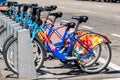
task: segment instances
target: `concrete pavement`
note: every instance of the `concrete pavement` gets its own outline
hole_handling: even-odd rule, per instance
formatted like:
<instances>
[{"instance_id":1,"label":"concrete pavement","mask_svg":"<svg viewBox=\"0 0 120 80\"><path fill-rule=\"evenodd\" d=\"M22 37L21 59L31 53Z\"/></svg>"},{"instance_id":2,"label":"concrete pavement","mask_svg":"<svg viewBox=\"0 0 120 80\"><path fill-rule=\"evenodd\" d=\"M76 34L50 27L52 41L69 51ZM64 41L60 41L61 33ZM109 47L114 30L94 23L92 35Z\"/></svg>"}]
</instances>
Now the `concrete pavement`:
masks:
<instances>
[{"instance_id":1,"label":"concrete pavement","mask_svg":"<svg viewBox=\"0 0 120 80\"><path fill-rule=\"evenodd\" d=\"M112 53L113 53L111 62L120 66L120 61L119 63L120 57L120 27L119 29L120 25L120 4L109 3L85 2L73 0L38 0L29 0L29 3L35 3L38 2L40 6L41 5L47 5L56 4L58 7L58 9L56 10L63 11L64 15L62 19L69 20L70 20L71 16L76 13L76 14L78 13L89 16L89 19L87 23L83 24L84 25L88 26L89 28L92 27L92 30L106 35L109 37L112 42L111 47L112 45ZM43 68L43 75L40 74L39 79L44 78L44 79L47 78L47 79L51 77L52 78L59 78L64 80L68 79L79 80L79 79L84 80L114 80L118 79L119 80L120 76L120 70L111 69L110 67L110 72L106 73L92 74L91 75L87 74L85 75L80 73L79 74L77 70L75 71L71 69L67 66L69 65L64 65L57 60L51 60L53 61L49 61L45 62L45 68ZM7 67L2 64L4 64L3 60L0 64L1 65L5 68L2 68L2 73L4 73L4 71L3 70ZM26 0L18 0L18 2L25 3L23 2L28 3ZM8 75L8 70L4 76ZM17 78L8 78L11 79L19 79ZM13 0L11 1L15 1L17 0ZM44 74L45 73L47 74Z\"/></svg>"},{"instance_id":2,"label":"concrete pavement","mask_svg":"<svg viewBox=\"0 0 120 80\"><path fill-rule=\"evenodd\" d=\"M3 76L1 72L1 69L0 71L0 80L4 80Z\"/></svg>"}]
</instances>

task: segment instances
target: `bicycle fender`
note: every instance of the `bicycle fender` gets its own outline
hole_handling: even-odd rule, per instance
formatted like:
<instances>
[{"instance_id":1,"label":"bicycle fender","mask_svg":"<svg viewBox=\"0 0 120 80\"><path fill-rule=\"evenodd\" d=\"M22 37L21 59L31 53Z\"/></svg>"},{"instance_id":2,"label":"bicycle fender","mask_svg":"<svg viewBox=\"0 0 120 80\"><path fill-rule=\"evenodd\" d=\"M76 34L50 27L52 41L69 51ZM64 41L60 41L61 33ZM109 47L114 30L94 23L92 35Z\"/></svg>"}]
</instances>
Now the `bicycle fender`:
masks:
<instances>
[{"instance_id":1,"label":"bicycle fender","mask_svg":"<svg viewBox=\"0 0 120 80\"><path fill-rule=\"evenodd\" d=\"M100 44L103 43L111 43L111 41L107 38L109 37L96 33L89 33L87 34L86 34L80 37L81 40L87 45L91 48L95 47L95 46Z\"/></svg>"}]
</instances>

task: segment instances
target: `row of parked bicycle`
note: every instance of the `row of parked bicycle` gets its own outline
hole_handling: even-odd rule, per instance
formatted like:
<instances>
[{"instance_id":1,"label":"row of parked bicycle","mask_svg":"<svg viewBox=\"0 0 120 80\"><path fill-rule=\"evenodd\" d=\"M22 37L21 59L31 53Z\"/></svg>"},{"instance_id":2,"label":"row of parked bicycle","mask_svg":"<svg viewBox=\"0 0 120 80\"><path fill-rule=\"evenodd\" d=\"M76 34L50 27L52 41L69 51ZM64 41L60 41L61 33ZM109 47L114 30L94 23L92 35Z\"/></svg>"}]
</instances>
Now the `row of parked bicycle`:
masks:
<instances>
[{"instance_id":1,"label":"row of parked bicycle","mask_svg":"<svg viewBox=\"0 0 120 80\"><path fill-rule=\"evenodd\" d=\"M59 24L61 25L56 28L55 29L54 25L57 19L62 17L63 13L61 12L52 12L57 9L57 6L55 5L41 7L36 4L20 4L16 2L8 2L6 6L8 9L2 10L1 13L8 16L17 23L20 23L23 29L28 29L30 30L31 42L33 45L34 62L36 69L36 71L40 70L43 64L45 59L47 59L47 53L50 52L55 57L63 63L65 64L69 63L74 62L74 66L75 66L79 69L87 73L97 73L103 71L108 65L111 59L111 49L109 44L111 43L107 36L91 31L82 29L80 29L80 24L83 23L87 22L88 18L87 16L73 16L71 17L72 19L77 21L77 23L73 22L62 22ZM15 54L13 50L13 48L17 47L18 46L14 44L18 42L17 41L18 39L12 35L10 35L4 42L1 52L3 54L6 64L9 69L10 70L15 73L18 74L18 70L15 66L14 62L13 61L13 54ZM51 39L51 38L54 32L61 40L60 42L54 43ZM63 34L62 36L59 32L59 30L62 28L66 28L64 33ZM43 12L46 12L47 16L45 17L41 17L41 13ZM51 16L55 18L50 18ZM2 30L2 26L0 29ZM3 32L0 34L1 35Z\"/></svg>"}]
</instances>

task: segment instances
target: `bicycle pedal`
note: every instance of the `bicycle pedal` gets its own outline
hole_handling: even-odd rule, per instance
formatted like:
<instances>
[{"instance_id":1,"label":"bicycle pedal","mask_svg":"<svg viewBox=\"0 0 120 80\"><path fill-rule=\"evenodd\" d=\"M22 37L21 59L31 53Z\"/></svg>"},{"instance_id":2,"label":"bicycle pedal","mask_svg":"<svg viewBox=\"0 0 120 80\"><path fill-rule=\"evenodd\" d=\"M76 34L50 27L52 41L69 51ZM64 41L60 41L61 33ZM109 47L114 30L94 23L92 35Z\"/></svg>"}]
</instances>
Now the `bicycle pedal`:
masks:
<instances>
[{"instance_id":1,"label":"bicycle pedal","mask_svg":"<svg viewBox=\"0 0 120 80\"><path fill-rule=\"evenodd\" d=\"M48 57L49 61L50 60L54 59L54 56L50 55Z\"/></svg>"},{"instance_id":2,"label":"bicycle pedal","mask_svg":"<svg viewBox=\"0 0 120 80\"><path fill-rule=\"evenodd\" d=\"M66 57L66 60L77 60L77 57Z\"/></svg>"}]
</instances>

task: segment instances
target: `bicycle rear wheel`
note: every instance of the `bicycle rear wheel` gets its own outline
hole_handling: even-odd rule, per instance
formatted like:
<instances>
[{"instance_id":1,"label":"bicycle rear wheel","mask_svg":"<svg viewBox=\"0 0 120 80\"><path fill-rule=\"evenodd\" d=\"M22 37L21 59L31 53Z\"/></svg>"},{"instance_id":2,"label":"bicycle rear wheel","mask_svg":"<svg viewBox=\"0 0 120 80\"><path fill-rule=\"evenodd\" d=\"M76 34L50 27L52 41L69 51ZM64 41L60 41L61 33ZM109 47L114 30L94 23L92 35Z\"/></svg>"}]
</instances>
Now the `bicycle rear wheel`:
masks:
<instances>
[{"instance_id":1,"label":"bicycle rear wheel","mask_svg":"<svg viewBox=\"0 0 120 80\"><path fill-rule=\"evenodd\" d=\"M80 37L80 41L81 39L83 43L88 46L91 50L91 51L86 50L81 43L77 42L75 43L73 51L74 50L76 49L76 46L79 47L79 53L78 53L74 51L73 55L78 57L77 61L77 65L81 67L82 70L88 73L97 73L101 71L107 67L111 59L111 49L109 44L109 40L105 37L99 34L95 33L90 33L83 35Z\"/></svg>"},{"instance_id":2,"label":"bicycle rear wheel","mask_svg":"<svg viewBox=\"0 0 120 80\"><path fill-rule=\"evenodd\" d=\"M80 64L81 69L87 73L96 73L100 72L105 69L108 65L111 59L112 54L111 53L111 49L109 44L107 43L102 43L100 44L101 46L101 52L99 58L94 62L95 63L89 66L81 65Z\"/></svg>"}]
</instances>

